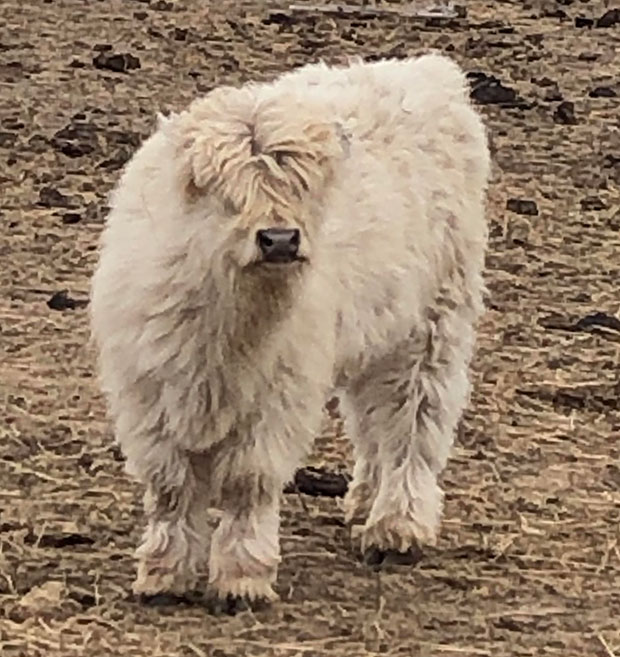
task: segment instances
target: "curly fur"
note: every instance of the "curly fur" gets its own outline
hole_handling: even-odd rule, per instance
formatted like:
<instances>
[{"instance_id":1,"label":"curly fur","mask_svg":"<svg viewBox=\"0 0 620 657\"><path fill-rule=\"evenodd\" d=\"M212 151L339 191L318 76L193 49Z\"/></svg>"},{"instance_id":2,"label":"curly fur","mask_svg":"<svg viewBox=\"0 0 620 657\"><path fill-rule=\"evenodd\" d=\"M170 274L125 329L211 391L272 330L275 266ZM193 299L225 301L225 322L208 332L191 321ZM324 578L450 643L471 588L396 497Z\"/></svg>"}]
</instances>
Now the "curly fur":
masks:
<instances>
[{"instance_id":1,"label":"curly fur","mask_svg":"<svg viewBox=\"0 0 620 657\"><path fill-rule=\"evenodd\" d=\"M440 521L443 497L436 478L447 463L454 431L468 397L468 367L474 345L476 321L482 310L482 273L486 239L484 196L490 168L484 125L469 103L463 74L453 62L436 54L400 61L356 62L346 67L306 66L267 84L218 88L180 114L164 119L128 165L114 193L92 287L92 326L99 353L100 378L129 471L145 485L146 526L134 590L148 593L192 587L210 547L209 579L217 594L272 598L278 563L279 495L309 451L321 423L323 402L334 387L345 390L356 456L354 478L345 502L348 520L362 519L362 546L404 550L418 542L434 542ZM285 266L267 266L261 262L255 231L274 226L297 227L301 234L301 261ZM208 507L220 509L220 523L210 536Z\"/></svg>"}]
</instances>

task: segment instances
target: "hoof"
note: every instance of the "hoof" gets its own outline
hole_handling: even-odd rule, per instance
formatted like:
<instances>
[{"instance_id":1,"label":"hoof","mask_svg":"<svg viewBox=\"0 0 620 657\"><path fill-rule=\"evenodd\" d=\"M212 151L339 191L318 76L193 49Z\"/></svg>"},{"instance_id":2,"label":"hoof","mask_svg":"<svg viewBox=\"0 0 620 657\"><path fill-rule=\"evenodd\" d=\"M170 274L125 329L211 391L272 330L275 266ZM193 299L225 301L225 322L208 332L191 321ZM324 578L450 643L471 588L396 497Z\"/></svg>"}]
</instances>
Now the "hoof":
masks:
<instances>
[{"instance_id":1,"label":"hoof","mask_svg":"<svg viewBox=\"0 0 620 657\"><path fill-rule=\"evenodd\" d=\"M363 560L366 565L376 568L395 566L413 566L420 562L423 555L421 549L416 545L403 552L392 549L383 550L376 547L370 547L365 550L363 554Z\"/></svg>"},{"instance_id":2,"label":"hoof","mask_svg":"<svg viewBox=\"0 0 620 657\"><path fill-rule=\"evenodd\" d=\"M181 594L167 592L163 592L152 594L147 594L143 593L138 595L139 602L147 606L156 607L166 607L183 605L186 606L200 605L204 604L204 597L202 593L198 591L194 591Z\"/></svg>"},{"instance_id":3,"label":"hoof","mask_svg":"<svg viewBox=\"0 0 620 657\"><path fill-rule=\"evenodd\" d=\"M247 611L260 611L266 608L269 604L270 600L264 597L251 599L246 596L238 596L230 594L223 598L217 596L207 601L206 606L209 613L215 616L234 616L239 613Z\"/></svg>"}]
</instances>

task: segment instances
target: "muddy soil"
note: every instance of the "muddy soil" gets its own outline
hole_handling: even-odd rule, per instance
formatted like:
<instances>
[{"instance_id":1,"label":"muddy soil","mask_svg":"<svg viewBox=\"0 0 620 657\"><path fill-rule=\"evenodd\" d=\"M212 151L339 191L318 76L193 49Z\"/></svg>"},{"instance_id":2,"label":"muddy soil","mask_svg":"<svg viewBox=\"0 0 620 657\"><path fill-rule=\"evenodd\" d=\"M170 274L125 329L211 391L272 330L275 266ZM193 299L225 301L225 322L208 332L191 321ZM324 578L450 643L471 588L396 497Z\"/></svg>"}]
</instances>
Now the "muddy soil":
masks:
<instances>
[{"instance_id":1,"label":"muddy soil","mask_svg":"<svg viewBox=\"0 0 620 657\"><path fill-rule=\"evenodd\" d=\"M457 19L420 21L403 15L404 0L379 5L402 13L359 12L342 16L290 12L286 1L193 2L189 0L0 0L0 652L3 657L135 656L172 657L412 655L607 657L620 653L620 379L619 372L620 188L619 83L620 15L603 1L520 2L471 0ZM415 54L431 46L450 54L470 72L473 93L489 124L495 167L489 202L491 244L487 264L489 298L474 368L474 394L444 479L448 499L441 539L415 566L392 566L379 573L360 562L343 527L339 498L285 494L279 604L262 611L214 618L198 606L144 607L127 597L133 574L132 551L140 535L140 491L124 474L93 376L93 353L88 344L87 295L109 191L124 164L153 125L155 112L181 108L191 99L221 83L270 78L282 70L316 60L341 61L353 53L369 58ZM310 464L332 473L350 469L342 421L327 422Z\"/></svg>"}]
</instances>

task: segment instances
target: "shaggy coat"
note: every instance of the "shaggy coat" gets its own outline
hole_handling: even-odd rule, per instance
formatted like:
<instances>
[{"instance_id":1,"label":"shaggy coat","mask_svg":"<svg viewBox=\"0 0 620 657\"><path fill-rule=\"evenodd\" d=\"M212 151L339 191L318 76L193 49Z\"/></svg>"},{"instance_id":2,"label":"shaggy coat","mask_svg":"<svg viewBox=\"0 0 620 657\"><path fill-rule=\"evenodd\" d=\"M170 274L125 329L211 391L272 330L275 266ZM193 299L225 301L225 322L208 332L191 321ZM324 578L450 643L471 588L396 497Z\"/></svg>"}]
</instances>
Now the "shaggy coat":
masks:
<instances>
[{"instance_id":1,"label":"shaggy coat","mask_svg":"<svg viewBox=\"0 0 620 657\"><path fill-rule=\"evenodd\" d=\"M267 84L218 88L180 114L164 119L131 160L113 194L92 289L92 327L98 349L101 382L129 472L145 485L146 532L138 553L137 593L179 592L191 587L208 554L209 582L217 595L273 599L279 552L279 502L282 488L308 453L321 423L324 400L336 387L343 391L357 461L345 506L348 521L361 521L361 548L402 551L437 538L443 496L436 479L447 462L457 424L468 397L468 368L475 340L475 324L484 306L482 273L487 233L483 205L490 164L484 126L469 101L463 74L453 62L436 54L401 61L357 62L346 67L306 66ZM277 227L299 230L298 256L289 263L266 263L257 242L257 231ZM209 508L218 509L219 525L210 532Z\"/></svg>"}]
</instances>

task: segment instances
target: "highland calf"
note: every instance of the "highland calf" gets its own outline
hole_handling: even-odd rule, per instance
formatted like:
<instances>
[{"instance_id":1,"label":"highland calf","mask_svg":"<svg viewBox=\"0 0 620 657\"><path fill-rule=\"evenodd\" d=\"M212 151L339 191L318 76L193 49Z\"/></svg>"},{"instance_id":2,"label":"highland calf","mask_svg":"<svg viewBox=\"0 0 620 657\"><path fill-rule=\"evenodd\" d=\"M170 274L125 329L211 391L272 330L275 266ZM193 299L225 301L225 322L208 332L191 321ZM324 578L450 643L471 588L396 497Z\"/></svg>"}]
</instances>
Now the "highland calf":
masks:
<instances>
[{"instance_id":1,"label":"highland calf","mask_svg":"<svg viewBox=\"0 0 620 657\"><path fill-rule=\"evenodd\" d=\"M100 379L129 472L145 485L146 526L134 590L146 595L188 590L207 559L211 588L219 598L272 599L279 559L279 505L282 488L309 452L321 423L324 400L336 388L345 396L357 463L344 507L349 521L361 520L361 549L402 552L435 540L443 507L437 477L447 462L455 429L468 397L468 372L482 300L486 229L484 199L490 165L485 130L468 97L463 72L447 58L433 54L401 61L357 62L345 67L309 65L269 83L216 89L179 114L164 119L128 165L114 193L92 289L92 326L99 354ZM209 508L220 513L218 528L210 532Z\"/></svg>"}]
</instances>

